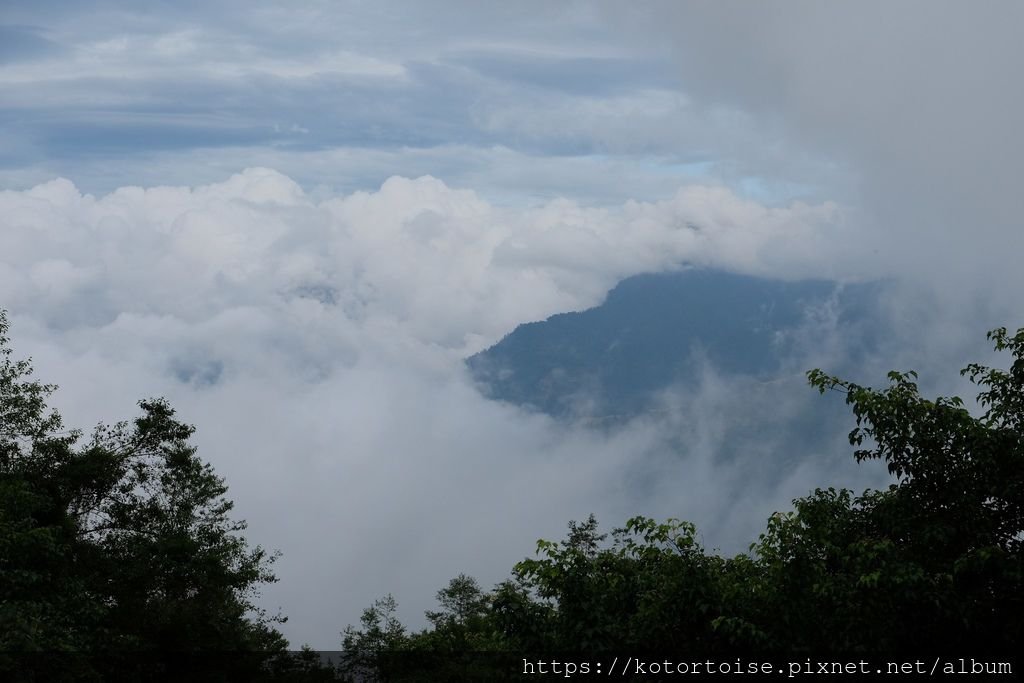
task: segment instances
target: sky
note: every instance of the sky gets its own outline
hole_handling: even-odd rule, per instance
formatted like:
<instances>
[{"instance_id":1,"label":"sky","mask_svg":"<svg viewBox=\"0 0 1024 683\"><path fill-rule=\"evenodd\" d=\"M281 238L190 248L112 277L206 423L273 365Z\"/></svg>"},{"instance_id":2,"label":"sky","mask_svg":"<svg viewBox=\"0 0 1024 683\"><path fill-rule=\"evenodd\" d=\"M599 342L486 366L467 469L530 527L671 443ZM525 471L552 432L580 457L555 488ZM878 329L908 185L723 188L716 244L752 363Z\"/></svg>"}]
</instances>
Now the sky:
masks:
<instances>
[{"instance_id":1,"label":"sky","mask_svg":"<svg viewBox=\"0 0 1024 683\"><path fill-rule=\"evenodd\" d=\"M875 483L878 477L852 466L841 437L829 458L799 458L765 488L755 457L736 464L714 458L736 405L766 421L801 405L809 391L795 380L769 396L708 372L700 386L666 398L674 418L640 421L610 435L562 424L481 398L461 362L525 322L595 305L623 277L693 264L786 279L809 277L892 282L886 306L890 353L864 372L901 367L936 370L926 387L970 394L952 371L986 354L985 329L1021 325L1024 118L1022 4L1010 2L788 3L412 2L52 2L7 0L0 9L0 306L9 311L15 352L33 356L39 377L62 385L53 402L76 426L129 418L140 398L163 395L197 428L197 445L228 483L253 541L284 553L263 603L291 617L283 629L293 643L337 648L339 631L375 599L391 591L412 623L450 577L465 571L492 585L542 537L560 538L567 522L594 512L610 527L637 513L694 519L709 546L742 551L772 511L823 482ZM795 446L774 433L751 444L752 454ZM819 343L806 361L827 365L831 346ZM682 436L688 447L682 458L666 445ZM827 330L807 328L808 339L829 339Z\"/></svg>"}]
</instances>

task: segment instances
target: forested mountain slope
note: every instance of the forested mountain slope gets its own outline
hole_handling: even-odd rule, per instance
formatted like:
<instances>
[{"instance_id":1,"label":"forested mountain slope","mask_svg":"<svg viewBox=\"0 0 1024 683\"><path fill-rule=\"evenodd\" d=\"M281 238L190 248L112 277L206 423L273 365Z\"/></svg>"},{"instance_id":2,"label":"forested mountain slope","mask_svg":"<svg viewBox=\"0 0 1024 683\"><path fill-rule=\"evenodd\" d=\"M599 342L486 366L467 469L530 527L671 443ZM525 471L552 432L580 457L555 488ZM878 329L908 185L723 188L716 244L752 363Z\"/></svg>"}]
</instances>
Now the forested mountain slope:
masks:
<instances>
[{"instance_id":1,"label":"forested mountain slope","mask_svg":"<svg viewBox=\"0 0 1024 683\"><path fill-rule=\"evenodd\" d=\"M689 269L684 271L633 276L619 283L600 306L588 310L555 315L544 321L522 324L494 346L466 360L485 395L562 418L631 417L653 408L659 392L670 386L692 384L704 366L726 375L770 380L807 353L817 333L840 334L845 340L841 367L854 362L874 344L872 330L880 284L843 285L825 280L781 281L706 269Z\"/></svg>"}]
</instances>

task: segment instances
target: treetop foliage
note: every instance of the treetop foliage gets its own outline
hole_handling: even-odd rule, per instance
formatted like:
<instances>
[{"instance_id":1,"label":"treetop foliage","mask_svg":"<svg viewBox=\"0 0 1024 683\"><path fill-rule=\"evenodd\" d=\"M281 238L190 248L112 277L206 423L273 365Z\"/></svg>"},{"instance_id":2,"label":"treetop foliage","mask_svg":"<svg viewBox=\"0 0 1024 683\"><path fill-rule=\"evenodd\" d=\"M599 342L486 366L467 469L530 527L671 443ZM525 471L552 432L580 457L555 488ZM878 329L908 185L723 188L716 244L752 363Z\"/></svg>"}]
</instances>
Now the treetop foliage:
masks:
<instances>
[{"instance_id":1,"label":"treetop foliage","mask_svg":"<svg viewBox=\"0 0 1024 683\"><path fill-rule=\"evenodd\" d=\"M0 310L0 653L81 653L87 670L86 654L104 653L112 669L126 667L138 652L189 652L283 651L287 644L273 625L280 618L266 615L254 602L258 585L276 580L270 568L275 558L260 547L251 547L241 535L246 523L232 519L226 484L198 455L189 441L194 428L175 419L175 412L163 398L140 401L141 414L132 421L98 426L87 439L79 430L64 430L60 415L45 405L55 387L33 379L29 360L12 360L6 315Z\"/></svg>"},{"instance_id":2,"label":"treetop foliage","mask_svg":"<svg viewBox=\"0 0 1024 683\"><path fill-rule=\"evenodd\" d=\"M811 387L843 393L856 422L848 437L858 462L883 461L894 479L888 489L862 492L821 488L793 502L793 510L773 515L748 553L726 558L703 550L691 523L634 517L608 536L599 532L597 520L570 523L566 541L538 541L537 555L514 566L511 578L488 592L474 592L476 643L507 651L655 651L706 657L756 651L795 656L800 654L993 650L1013 653L1024 638L1024 389L1024 328L1011 335L1002 327L988 334L997 349L1013 356L1008 370L971 364L961 372L979 387L980 418L972 415L959 397L923 398L914 372L889 372L889 385L879 391L814 370L807 374ZM396 627L391 648L441 647L454 622L431 618L431 626L418 634ZM345 647L360 652L360 630L347 630Z\"/></svg>"}]
</instances>

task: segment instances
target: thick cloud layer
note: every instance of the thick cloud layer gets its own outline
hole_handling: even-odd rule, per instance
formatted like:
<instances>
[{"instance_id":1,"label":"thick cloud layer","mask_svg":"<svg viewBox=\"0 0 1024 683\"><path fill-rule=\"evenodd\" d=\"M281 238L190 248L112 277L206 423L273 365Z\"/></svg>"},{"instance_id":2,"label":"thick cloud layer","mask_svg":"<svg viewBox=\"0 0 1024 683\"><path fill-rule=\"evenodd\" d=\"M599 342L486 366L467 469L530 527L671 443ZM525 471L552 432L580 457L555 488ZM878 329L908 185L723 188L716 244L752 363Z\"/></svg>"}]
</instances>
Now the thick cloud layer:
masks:
<instances>
[{"instance_id":1,"label":"thick cloud layer","mask_svg":"<svg viewBox=\"0 0 1024 683\"><path fill-rule=\"evenodd\" d=\"M779 277L890 278L885 346L860 380L874 382L888 368L920 369L925 390L972 394L951 371L984 356L983 330L1024 322L1020 160L1024 154L1020 3L799 3L742 8L710 3L315 3L297 7L229 0L138 6L118 0L73 4L9 0L0 15L0 188L0 234L0 305L11 311L16 348L34 356L42 375L65 386L55 399L73 425L131 416L137 398L165 394L198 426L201 450L227 478L255 540L286 553L266 604L284 608L292 640L326 648L371 599L392 590L413 619L450 575L464 570L497 581L538 536L559 536L566 521L594 512L611 524L637 512L694 519L710 545L741 549L770 512L817 483L854 477L840 431L834 450L815 460L780 432L754 430L744 460L725 462L715 456L739 412L758 425L799 413L808 396L798 370L829 364L842 340L826 323L805 329L806 361L776 385L752 386L708 372L699 388L665 395L672 419L641 421L611 435L578 430L484 401L467 381L460 362L523 322L592 305L621 277L691 263ZM786 467L766 472L767 455L793 451Z\"/></svg>"},{"instance_id":2,"label":"thick cloud layer","mask_svg":"<svg viewBox=\"0 0 1024 683\"><path fill-rule=\"evenodd\" d=\"M1024 156L1024 91L1017 85L1024 63L1021 44L1024 4L999 0L979 6L964 3L915 1L895 3L874 1L854 3L795 2L747 7L740 11L726 3L651 3L638 10L612 6L609 11L626 34L646 47L657 43L673 53L683 89L706 107L733 107L749 115L743 126L752 139L775 140L775 148L734 158L741 174L827 178L828 196L859 209L861 238L879 250L875 257L889 269L912 273L951 294L966 289L987 288L989 296L1009 300L1024 286L1018 256L1024 249L1021 160ZM817 160L802 169L793 160Z\"/></svg>"},{"instance_id":3,"label":"thick cloud layer","mask_svg":"<svg viewBox=\"0 0 1024 683\"><path fill-rule=\"evenodd\" d=\"M82 194L66 179L22 191L0 193L6 247L0 258L0 283L19 352L33 355L42 377L63 384L55 403L78 425L130 417L137 398L165 394L197 428L201 452L227 477L240 514L250 520L252 540L283 551L281 583L266 592L267 604L289 614L288 635L326 649L337 645L336 633L377 596L393 591L414 621L439 587L460 570L475 573L485 582L500 581L540 536L560 537L565 523L594 512L611 525L639 512L698 521L709 545L742 550L772 510L851 469L843 444L814 461L797 452L780 474L767 456L787 444L780 434L757 435L746 460L723 462L715 457L735 411L770 422L811 397L798 376L771 389L752 390L709 374L700 388L672 398L671 420L643 420L611 435L555 423L482 398L467 378L461 359L495 342L521 322L595 305L620 277L692 263L761 274L844 275L842 258L824 258L844 236L843 212L831 204L767 208L716 187L690 187L663 201L596 210L562 199L531 210L502 209L432 178L391 178L377 191L314 201L288 178L268 169L251 169L218 184L200 187L126 187L100 198Z\"/></svg>"}]
</instances>

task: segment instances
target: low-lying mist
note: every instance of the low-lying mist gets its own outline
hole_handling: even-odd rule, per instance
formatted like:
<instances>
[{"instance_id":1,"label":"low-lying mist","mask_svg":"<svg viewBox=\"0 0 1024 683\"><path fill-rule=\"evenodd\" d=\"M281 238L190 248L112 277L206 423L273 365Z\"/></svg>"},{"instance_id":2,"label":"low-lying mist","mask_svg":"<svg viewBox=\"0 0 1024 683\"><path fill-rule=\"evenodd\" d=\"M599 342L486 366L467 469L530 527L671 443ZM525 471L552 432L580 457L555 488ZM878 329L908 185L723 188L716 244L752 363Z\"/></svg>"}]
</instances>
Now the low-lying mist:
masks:
<instances>
[{"instance_id":1,"label":"low-lying mist","mask_svg":"<svg viewBox=\"0 0 1024 683\"><path fill-rule=\"evenodd\" d=\"M62 385L53 402L73 427L131 418L137 399L163 394L196 429L200 453L226 479L251 541L284 553L276 567L280 582L265 589L263 604L290 617L283 630L294 644L337 649L340 630L376 598L390 592L400 601L400 616L414 627L448 579L464 571L488 585L506 578L513 563L532 552L537 538L561 538L567 522L594 513L608 529L637 514L688 519L698 524L705 546L729 553L744 552L772 513L817 486L880 486L887 481L881 464L855 465L844 437L852 426L838 395L820 396L805 384L804 370L843 366L842 332L819 315L791 340L794 351L777 379L724 375L711 364L701 367L698 381L662 391L656 409L609 430L553 418L483 397L464 365L464 359L498 341L518 324L596 305L621 277L693 264L786 279L810 277L862 280L887 275L850 256L854 237L835 205L766 208L720 188L689 187L663 202L593 210L562 199L532 209L502 209L431 178L390 180L379 190L315 202L287 177L255 168L216 185L194 188L123 188L102 198L83 196L67 180L0 195L7 226L0 262L0 305L10 310L14 349L33 358L39 378ZM925 389L971 395L954 371L969 360L984 360L984 331L1014 309L1004 304L951 308L924 283L892 283L879 314L883 343L851 380L880 384L889 368L917 368Z\"/></svg>"}]
</instances>

